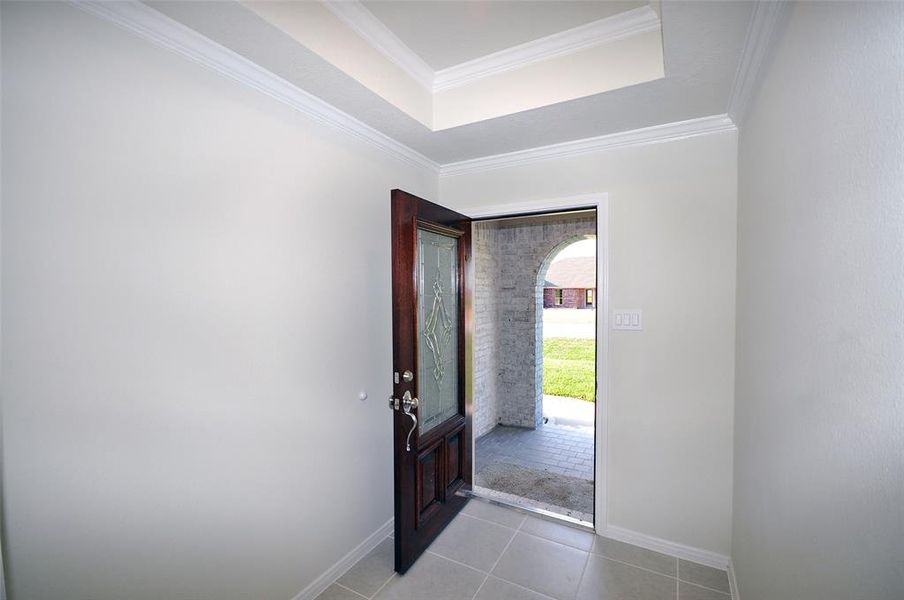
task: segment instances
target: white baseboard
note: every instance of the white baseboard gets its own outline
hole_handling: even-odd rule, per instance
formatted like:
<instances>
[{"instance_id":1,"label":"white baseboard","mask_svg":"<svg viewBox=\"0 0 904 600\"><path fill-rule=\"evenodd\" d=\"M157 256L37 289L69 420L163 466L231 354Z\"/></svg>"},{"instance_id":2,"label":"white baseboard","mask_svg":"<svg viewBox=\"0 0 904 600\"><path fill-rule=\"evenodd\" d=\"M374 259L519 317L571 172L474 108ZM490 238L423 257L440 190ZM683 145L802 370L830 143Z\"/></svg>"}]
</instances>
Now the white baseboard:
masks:
<instances>
[{"instance_id":1,"label":"white baseboard","mask_svg":"<svg viewBox=\"0 0 904 600\"><path fill-rule=\"evenodd\" d=\"M292 600L314 600L341 576L378 545L394 530L394 519L390 519L376 531L322 574L295 596Z\"/></svg>"},{"instance_id":2,"label":"white baseboard","mask_svg":"<svg viewBox=\"0 0 904 600\"><path fill-rule=\"evenodd\" d=\"M720 569L727 569L730 564L730 558L724 555L652 536L615 526L608 525L598 533L607 537L666 554L690 561Z\"/></svg>"},{"instance_id":3,"label":"white baseboard","mask_svg":"<svg viewBox=\"0 0 904 600\"><path fill-rule=\"evenodd\" d=\"M736 576L735 568L732 560L730 560L728 568L729 583L730 587L731 595L732 600L740 600L740 598Z\"/></svg>"}]
</instances>

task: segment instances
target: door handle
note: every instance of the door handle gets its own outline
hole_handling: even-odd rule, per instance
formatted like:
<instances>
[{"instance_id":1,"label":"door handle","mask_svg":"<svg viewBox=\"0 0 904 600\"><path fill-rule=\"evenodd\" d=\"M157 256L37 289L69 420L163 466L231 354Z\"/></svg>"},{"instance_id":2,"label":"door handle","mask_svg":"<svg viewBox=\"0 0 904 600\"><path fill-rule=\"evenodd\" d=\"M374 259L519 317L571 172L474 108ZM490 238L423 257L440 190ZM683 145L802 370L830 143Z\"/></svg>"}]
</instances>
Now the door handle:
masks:
<instances>
[{"instance_id":1,"label":"door handle","mask_svg":"<svg viewBox=\"0 0 904 600\"><path fill-rule=\"evenodd\" d=\"M419 404L418 398L412 396L410 391L406 391L400 400L390 396L389 403L390 408L397 411L401 408L404 413L412 419L412 424L406 438L406 451L411 451L410 443L411 437L417 427L418 421L417 417L412 411L418 408Z\"/></svg>"}]
</instances>

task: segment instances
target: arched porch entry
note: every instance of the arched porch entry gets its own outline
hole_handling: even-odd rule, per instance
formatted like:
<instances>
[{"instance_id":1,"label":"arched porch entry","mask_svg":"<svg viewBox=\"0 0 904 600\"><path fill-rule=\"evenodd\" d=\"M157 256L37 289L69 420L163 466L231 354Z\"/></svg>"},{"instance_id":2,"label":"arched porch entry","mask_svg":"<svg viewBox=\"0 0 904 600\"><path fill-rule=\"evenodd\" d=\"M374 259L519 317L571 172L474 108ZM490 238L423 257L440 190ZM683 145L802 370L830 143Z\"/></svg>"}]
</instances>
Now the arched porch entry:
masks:
<instances>
[{"instance_id":1,"label":"arched porch entry","mask_svg":"<svg viewBox=\"0 0 904 600\"><path fill-rule=\"evenodd\" d=\"M596 237L596 211L588 211L476 223L473 237L476 275L475 310L475 359L474 382L475 412L475 437L483 435L498 425L537 429L543 423L543 295L542 284L551 263L559 252L576 241Z\"/></svg>"},{"instance_id":2,"label":"arched porch entry","mask_svg":"<svg viewBox=\"0 0 904 600\"><path fill-rule=\"evenodd\" d=\"M539 267L536 278L536 290L535 313L536 330L534 343L535 351L535 370L536 386L539 394L538 408L541 418L544 413L544 319L546 304L544 294L546 287L550 266L563 251L584 240L596 240L596 234L583 233L572 236L555 244L549 251ZM592 259L593 266L591 272L592 282L583 283L573 291L566 290L565 304L572 305L569 301L568 294L579 291L583 294L586 289L596 290L595 276L596 272L596 255L595 250ZM579 302L581 309L586 307L586 297ZM557 310L571 311L575 308L562 308Z\"/></svg>"}]
</instances>

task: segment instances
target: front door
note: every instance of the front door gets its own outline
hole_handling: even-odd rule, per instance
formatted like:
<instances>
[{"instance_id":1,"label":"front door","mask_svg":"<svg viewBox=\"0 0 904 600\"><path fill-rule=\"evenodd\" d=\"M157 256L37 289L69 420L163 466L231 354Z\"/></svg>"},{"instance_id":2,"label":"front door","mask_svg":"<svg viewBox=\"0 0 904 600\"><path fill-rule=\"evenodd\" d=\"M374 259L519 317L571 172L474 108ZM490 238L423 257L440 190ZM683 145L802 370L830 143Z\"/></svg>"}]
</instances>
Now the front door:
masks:
<instances>
[{"instance_id":1,"label":"front door","mask_svg":"<svg viewBox=\"0 0 904 600\"><path fill-rule=\"evenodd\" d=\"M462 508L467 499L457 493L471 488L472 436L471 431L471 337L473 322L469 297L473 276L471 249L471 221L465 216L402 191L393 189L391 200L393 314L393 364L394 392L389 404L394 414L395 542L395 570L404 573Z\"/></svg>"}]
</instances>

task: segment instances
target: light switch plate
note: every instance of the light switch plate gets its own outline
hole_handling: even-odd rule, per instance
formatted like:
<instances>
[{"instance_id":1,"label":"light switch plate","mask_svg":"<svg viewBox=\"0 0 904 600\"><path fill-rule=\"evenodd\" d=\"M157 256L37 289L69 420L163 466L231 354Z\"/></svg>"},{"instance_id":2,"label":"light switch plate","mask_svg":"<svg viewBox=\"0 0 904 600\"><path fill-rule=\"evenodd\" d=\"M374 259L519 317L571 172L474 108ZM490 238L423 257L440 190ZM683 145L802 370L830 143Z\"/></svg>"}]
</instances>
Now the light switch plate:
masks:
<instances>
[{"instance_id":1,"label":"light switch plate","mask_svg":"<svg viewBox=\"0 0 904 600\"><path fill-rule=\"evenodd\" d=\"M613 312L612 327L614 330L639 331L643 330L642 310L617 310Z\"/></svg>"}]
</instances>

